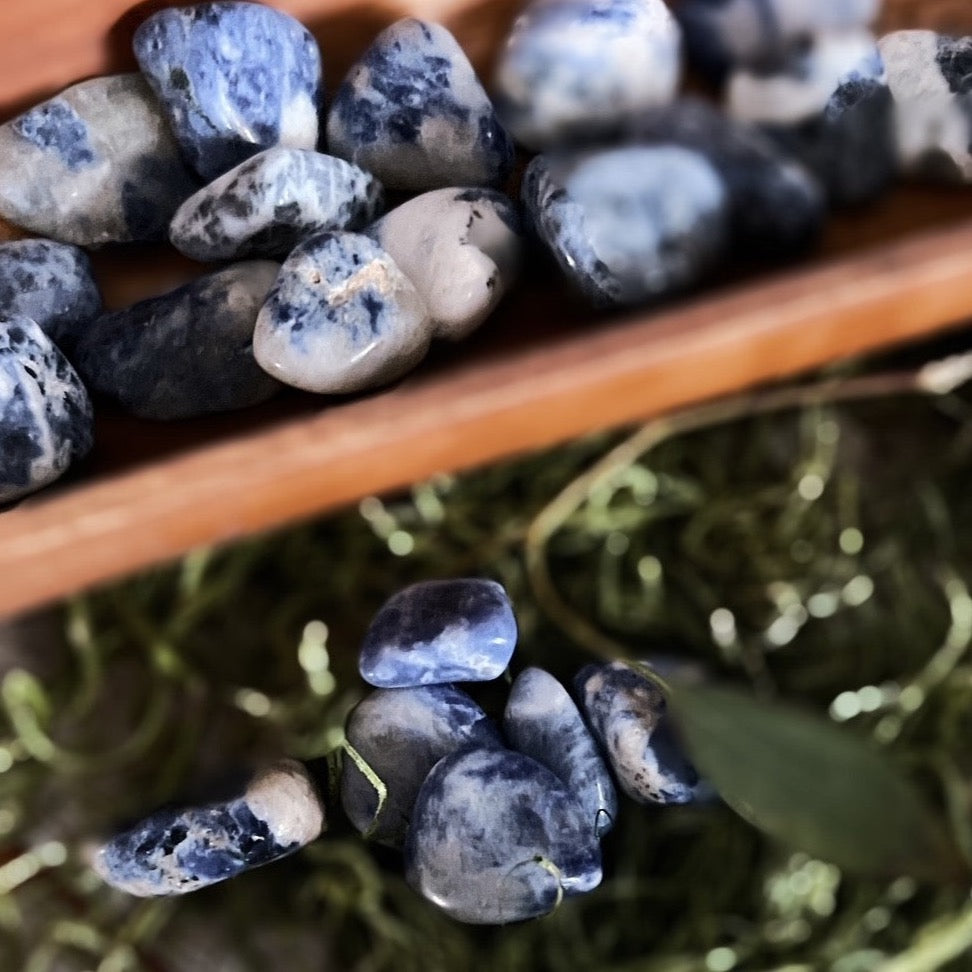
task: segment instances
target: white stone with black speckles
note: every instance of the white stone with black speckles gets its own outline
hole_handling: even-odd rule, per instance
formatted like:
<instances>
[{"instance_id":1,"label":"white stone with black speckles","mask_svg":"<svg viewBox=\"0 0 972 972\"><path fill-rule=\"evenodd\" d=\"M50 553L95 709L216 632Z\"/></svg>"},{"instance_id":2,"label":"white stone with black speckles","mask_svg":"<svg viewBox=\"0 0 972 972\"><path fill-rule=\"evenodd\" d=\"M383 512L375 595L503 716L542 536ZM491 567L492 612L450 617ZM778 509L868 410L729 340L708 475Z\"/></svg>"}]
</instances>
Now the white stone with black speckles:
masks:
<instances>
[{"instance_id":1,"label":"white stone with black speckles","mask_svg":"<svg viewBox=\"0 0 972 972\"><path fill-rule=\"evenodd\" d=\"M390 255L368 237L352 233L324 233L302 242L287 258L257 320L253 348L258 362L270 375L287 384L320 394L341 394L358 392L386 384L404 375L423 359L433 336L426 303Z\"/></svg>"},{"instance_id":2,"label":"white stone with black speckles","mask_svg":"<svg viewBox=\"0 0 972 972\"><path fill-rule=\"evenodd\" d=\"M473 332L491 314L518 276L522 260L523 244L521 225L515 209L508 197L494 190L474 188L447 188L420 195L389 212L368 231L392 257L426 301L437 338L461 340Z\"/></svg>"},{"instance_id":3,"label":"white stone with black speckles","mask_svg":"<svg viewBox=\"0 0 972 972\"><path fill-rule=\"evenodd\" d=\"M175 209L199 187L182 160L177 145L145 80L136 73L85 80L0 127L0 216L21 227L54 240L85 246L100 246L108 243L162 239Z\"/></svg>"}]
</instances>

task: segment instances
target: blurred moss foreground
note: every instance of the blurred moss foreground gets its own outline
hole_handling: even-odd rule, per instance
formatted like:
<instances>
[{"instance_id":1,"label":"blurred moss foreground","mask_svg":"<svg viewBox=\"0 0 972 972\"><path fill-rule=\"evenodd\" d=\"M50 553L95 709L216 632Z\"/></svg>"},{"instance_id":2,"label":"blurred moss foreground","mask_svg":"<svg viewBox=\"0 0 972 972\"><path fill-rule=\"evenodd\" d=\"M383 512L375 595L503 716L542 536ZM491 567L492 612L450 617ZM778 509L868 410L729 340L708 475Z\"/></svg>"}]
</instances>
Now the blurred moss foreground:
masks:
<instances>
[{"instance_id":1,"label":"blurred moss foreground","mask_svg":"<svg viewBox=\"0 0 972 972\"><path fill-rule=\"evenodd\" d=\"M972 969L968 863L972 858L972 488L972 390L948 390L965 372L918 368L956 349L940 345L792 389L737 400L459 477L441 477L392 500L366 499L358 508L284 534L192 558L6 629L0 648L0 969L6 970L422 970L544 970L921 972ZM342 718L364 691L355 671L355 649L372 612L394 591L415 579L486 574L505 583L517 607L523 637L515 662L544 665L564 680L593 656L675 654L700 661L740 691L741 709L719 732L722 775L748 789L735 802L779 800L766 835L722 804L657 811L627 804L605 845L606 879L598 892L568 902L549 919L504 929L471 929L452 923L405 888L395 856L366 847L334 813L330 834L294 858L181 900L137 901L106 890L84 864L91 840L105 829L190 791L197 782L249 757L282 752L310 759L340 746ZM942 841L933 848L924 833L895 833L895 809L847 815L879 792L868 772L828 771L814 743L819 726L839 768L869 739L885 772L923 804ZM749 719L753 713L815 712L811 730L785 773L731 750L766 724ZM856 847L865 855L861 874L837 867ZM502 684L479 693L486 707L502 708ZM890 860L878 832L902 852ZM758 804L749 819L765 824ZM837 833L852 818L858 831Z\"/></svg>"}]
</instances>

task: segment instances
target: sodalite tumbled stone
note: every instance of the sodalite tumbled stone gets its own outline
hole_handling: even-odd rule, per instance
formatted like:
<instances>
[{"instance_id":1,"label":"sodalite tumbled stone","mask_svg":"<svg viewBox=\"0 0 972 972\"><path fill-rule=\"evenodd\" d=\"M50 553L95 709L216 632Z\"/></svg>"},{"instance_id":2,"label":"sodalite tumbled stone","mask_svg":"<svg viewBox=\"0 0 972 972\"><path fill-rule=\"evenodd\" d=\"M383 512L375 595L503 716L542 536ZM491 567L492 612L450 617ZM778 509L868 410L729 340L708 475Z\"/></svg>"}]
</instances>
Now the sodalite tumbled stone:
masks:
<instances>
[{"instance_id":1,"label":"sodalite tumbled stone","mask_svg":"<svg viewBox=\"0 0 972 972\"><path fill-rule=\"evenodd\" d=\"M584 810L589 830L599 837L611 829L617 814L617 798L610 774L580 713L564 687L551 674L532 666L524 670L513 682L503 719L503 730L512 748L530 757L550 769L564 784Z\"/></svg>"},{"instance_id":2,"label":"sodalite tumbled stone","mask_svg":"<svg viewBox=\"0 0 972 972\"><path fill-rule=\"evenodd\" d=\"M425 302L391 257L369 237L351 233L327 233L305 240L287 258L257 320L254 336L254 351L257 361L269 374L290 385L317 393L337 394L358 392L391 382L409 371L425 356L433 334Z\"/></svg>"},{"instance_id":3,"label":"sodalite tumbled stone","mask_svg":"<svg viewBox=\"0 0 972 972\"><path fill-rule=\"evenodd\" d=\"M327 230L356 230L374 221L383 203L382 186L367 172L341 159L311 151L278 147L259 153L223 175L188 199L177 212L169 229L172 244L187 256L200 261L236 259L249 256L286 257L302 240Z\"/></svg>"},{"instance_id":4,"label":"sodalite tumbled stone","mask_svg":"<svg viewBox=\"0 0 972 972\"><path fill-rule=\"evenodd\" d=\"M728 233L728 193L720 176L702 154L678 146L628 146L604 151L570 152L536 156L525 172L522 194L537 234L550 249L565 274L597 306L628 305L662 297L685 288L701 279L724 252Z\"/></svg>"},{"instance_id":5,"label":"sodalite tumbled stone","mask_svg":"<svg viewBox=\"0 0 972 972\"><path fill-rule=\"evenodd\" d=\"M60 477L73 461L86 455L92 446L93 413L88 395L77 374L62 353L34 321L24 316L0 312L0 502L6 503L36 490Z\"/></svg>"},{"instance_id":6,"label":"sodalite tumbled stone","mask_svg":"<svg viewBox=\"0 0 972 972\"><path fill-rule=\"evenodd\" d=\"M692 802L699 795L701 782L697 772L682 751L674 733L663 693L654 683L622 662L606 665L588 665L576 675L575 686L582 709L624 792L640 803L681 804Z\"/></svg>"},{"instance_id":7,"label":"sodalite tumbled stone","mask_svg":"<svg viewBox=\"0 0 972 972\"><path fill-rule=\"evenodd\" d=\"M341 801L346 814L356 828L377 842L397 848L403 847L417 794L426 777L438 760L466 745L502 747L503 743L497 727L468 695L450 685L433 685L410 688L375 690L356 706L349 717L345 730L347 741L376 774L388 790L379 814L378 793L348 754L344 755L341 782Z\"/></svg>"},{"instance_id":8,"label":"sodalite tumbled stone","mask_svg":"<svg viewBox=\"0 0 972 972\"><path fill-rule=\"evenodd\" d=\"M388 188L419 191L455 185L500 185L512 170L513 147L473 69L454 37L443 26L409 18L393 24L380 34L341 84L329 113L327 131L329 151L371 170Z\"/></svg>"},{"instance_id":9,"label":"sodalite tumbled stone","mask_svg":"<svg viewBox=\"0 0 972 972\"><path fill-rule=\"evenodd\" d=\"M425 300L436 337L457 341L468 336L490 315L517 278L522 260L523 242L519 217L510 200L496 190L449 188L422 194L391 211L368 230L408 277Z\"/></svg>"},{"instance_id":10,"label":"sodalite tumbled stone","mask_svg":"<svg viewBox=\"0 0 972 972\"><path fill-rule=\"evenodd\" d=\"M163 238L174 211L198 186L184 163L169 128L145 80L138 73L91 79L76 85L0 127L0 215L16 225L51 239L84 246Z\"/></svg>"},{"instance_id":11,"label":"sodalite tumbled stone","mask_svg":"<svg viewBox=\"0 0 972 972\"><path fill-rule=\"evenodd\" d=\"M199 278L171 292L97 318L80 338L74 358L76 366L91 390L112 399L139 417L160 420L185 418L246 407L267 400L281 387L257 365L252 352L252 336L257 314L277 274L278 264L267 261L248 261Z\"/></svg>"},{"instance_id":12,"label":"sodalite tumbled stone","mask_svg":"<svg viewBox=\"0 0 972 972\"><path fill-rule=\"evenodd\" d=\"M194 891L293 853L318 837L325 826L324 807L304 767L293 760L282 760L255 773L242 790L228 799L195 807L158 811L105 843L96 853L93 867L106 883L138 897L177 895Z\"/></svg>"},{"instance_id":13,"label":"sodalite tumbled stone","mask_svg":"<svg viewBox=\"0 0 972 972\"><path fill-rule=\"evenodd\" d=\"M528 148L539 150L558 147L567 142L607 134L652 106L672 100L679 81L681 64L680 28L663 0L534 0L517 20L502 51L495 76L497 112L516 139Z\"/></svg>"},{"instance_id":14,"label":"sodalite tumbled stone","mask_svg":"<svg viewBox=\"0 0 972 972\"><path fill-rule=\"evenodd\" d=\"M534 918L552 911L563 893L577 894L593 890L601 881L600 851L588 818L569 790L551 771L525 755L494 747L461 749L438 762L419 790L405 847L406 879L413 888L457 920L479 924L500 924Z\"/></svg>"},{"instance_id":15,"label":"sodalite tumbled stone","mask_svg":"<svg viewBox=\"0 0 972 972\"><path fill-rule=\"evenodd\" d=\"M377 687L392 688L469 681L485 681L499 677L506 668L516 645L517 627L511 604L503 587L492 580L474 578L420 582L407 587L390 598L377 612L365 636L359 655L359 671L364 680Z\"/></svg>"},{"instance_id":16,"label":"sodalite tumbled stone","mask_svg":"<svg viewBox=\"0 0 972 972\"><path fill-rule=\"evenodd\" d=\"M258 3L240 2L219 2L162 10L149 17L135 32L133 44L136 59L158 98L189 163L209 182L259 151L277 145L310 149L316 148L323 93L321 55L315 40L306 28L289 15Z\"/></svg>"},{"instance_id":17,"label":"sodalite tumbled stone","mask_svg":"<svg viewBox=\"0 0 972 972\"><path fill-rule=\"evenodd\" d=\"M46 240L29 239L0 244L0 315L23 315L33 319L62 350L70 354L79 334L100 313L102 305L100 292L93 278L89 258L79 247Z\"/></svg>"}]
</instances>

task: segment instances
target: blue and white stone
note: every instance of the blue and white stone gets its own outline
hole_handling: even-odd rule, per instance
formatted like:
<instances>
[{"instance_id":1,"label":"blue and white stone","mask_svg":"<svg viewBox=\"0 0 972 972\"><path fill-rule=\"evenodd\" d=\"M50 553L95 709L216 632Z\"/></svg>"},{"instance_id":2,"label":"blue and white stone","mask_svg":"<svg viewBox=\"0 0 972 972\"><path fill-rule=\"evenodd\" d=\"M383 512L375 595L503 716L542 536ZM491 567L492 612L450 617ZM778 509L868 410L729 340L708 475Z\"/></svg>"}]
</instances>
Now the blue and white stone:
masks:
<instances>
[{"instance_id":1,"label":"blue and white stone","mask_svg":"<svg viewBox=\"0 0 972 972\"><path fill-rule=\"evenodd\" d=\"M284 259L299 243L313 235L332 230L358 230L370 224L382 210L383 188L369 173L341 159L311 151L278 147L259 153L223 175L191 197L177 210L170 227L170 240L183 254L200 261L233 260L256 255Z\"/></svg>"},{"instance_id":2,"label":"blue and white stone","mask_svg":"<svg viewBox=\"0 0 972 972\"><path fill-rule=\"evenodd\" d=\"M887 70L888 83L895 104L898 157L904 171L910 174L938 181L972 183L972 37L953 38L922 30L905 30L891 33L881 38L878 45Z\"/></svg>"},{"instance_id":3,"label":"blue and white stone","mask_svg":"<svg viewBox=\"0 0 972 972\"><path fill-rule=\"evenodd\" d=\"M374 841L399 849L403 847L419 789L430 771L440 759L466 745L503 747L503 743L497 727L468 695L450 685L432 685L409 688L375 690L356 706L348 718L345 731L347 741L386 787L385 802L379 807L379 793L351 757L345 752L341 782L341 800L345 813L356 829Z\"/></svg>"},{"instance_id":4,"label":"blue and white stone","mask_svg":"<svg viewBox=\"0 0 972 972\"><path fill-rule=\"evenodd\" d=\"M106 842L95 854L93 866L103 881L129 894L141 897L177 895L197 890L292 854L318 837L325 827L324 807L305 768L294 760L282 760L254 773L241 791L224 800L194 807L158 811Z\"/></svg>"},{"instance_id":5,"label":"blue and white stone","mask_svg":"<svg viewBox=\"0 0 972 972\"><path fill-rule=\"evenodd\" d=\"M367 236L350 233L328 233L306 239L287 258L257 320L254 336L254 354L266 372L286 384L319 394L343 394L359 392L392 382L414 368L425 357L433 334L425 301L388 253Z\"/></svg>"},{"instance_id":6,"label":"blue and white stone","mask_svg":"<svg viewBox=\"0 0 972 972\"><path fill-rule=\"evenodd\" d=\"M419 195L388 213L368 231L410 279L426 303L436 337L456 341L467 337L491 314L519 275L524 247L519 217L509 198L495 190L479 188L448 188Z\"/></svg>"},{"instance_id":7,"label":"blue and white stone","mask_svg":"<svg viewBox=\"0 0 972 972\"><path fill-rule=\"evenodd\" d=\"M265 5L246 2L215 2L162 10L149 17L135 32L133 44L137 62L155 92L189 163L208 182L260 151L277 145L308 149L317 147L323 93L321 54L313 35L293 17Z\"/></svg>"},{"instance_id":8,"label":"blue and white stone","mask_svg":"<svg viewBox=\"0 0 972 972\"><path fill-rule=\"evenodd\" d=\"M696 284L720 259L727 243L729 198L726 186L709 161L700 153L676 146L658 145L539 155L531 162L524 176L522 195L537 235L549 248L566 276L598 307L632 305L666 296Z\"/></svg>"},{"instance_id":9,"label":"blue and white stone","mask_svg":"<svg viewBox=\"0 0 972 972\"><path fill-rule=\"evenodd\" d=\"M697 772L682 750L675 734L664 696L658 686L624 663L617 662L607 665L589 665L576 676L575 686L581 707L623 791L636 801L647 804L684 804L696 800L702 792L702 783Z\"/></svg>"},{"instance_id":10,"label":"blue and white stone","mask_svg":"<svg viewBox=\"0 0 972 972\"><path fill-rule=\"evenodd\" d=\"M82 458L90 451L93 440L93 411L87 392L76 372L61 352L34 321L24 316L0 312L0 504L16 500L58 479L75 460Z\"/></svg>"},{"instance_id":11,"label":"blue and white stone","mask_svg":"<svg viewBox=\"0 0 972 972\"><path fill-rule=\"evenodd\" d=\"M100 313L102 306L101 294L93 277L89 257L78 247L46 240L30 239L0 244L0 315L21 315L31 318L66 353L70 353L80 333Z\"/></svg>"},{"instance_id":12,"label":"blue and white stone","mask_svg":"<svg viewBox=\"0 0 972 972\"><path fill-rule=\"evenodd\" d=\"M375 615L364 638L359 655L359 671L365 681L377 687L390 688L491 680L500 676L508 665L516 644L517 626L511 603L503 587L492 580L472 578L421 582L405 588L390 598Z\"/></svg>"},{"instance_id":13,"label":"blue and white stone","mask_svg":"<svg viewBox=\"0 0 972 972\"><path fill-rule=\"evenodd\" d=\"M256 317L277 274L278 264L267 261L249 261L203 276L171 292L101 316L88 327L78 343L74 364L92 391L108 397L138 417L159 420L181 419L242 408L265 401L281 387L256 364L251 346Z\"/></svg>"},{"instance_id":14,"label":"blue and white stone","mask_svg":"<svg viewBox=\"0 0 972 972\"><path fill-rule=\"evenodd\" d=\"M864 29L814 35L793 46L785 60L770 73L761 69L739 69L730 76L727 88L727 112L738 120L758 125L818 176L835 204L855 204L871 200L888 188L897 171L893 98L888 87L884 65L874 37Z\"/></svg>"},{"instance_id":15,"label":"blue and white stone","mask_svg":"<svg viewBox=\"0 0 972 972\"><path fill-rule=\"evenodd\" d=\"M610 830L617 816L617 797L610 773L599 752L596 744L580 713L564 687L551 675L542 669L531 667L521 672L512 685L503 718L503 730L512 748L532 758L552 771L581 805L591 832L599 838Z\"/></svg>"},{"instance_id":16,"label":"blue and white stone","mask_svg":"<svg viewBox=\"0 0 972 972\"><path fill-rule=\"evenodd\" d=\"M501 185L510 174L513 162L513 145L463 50L443 26L411 18L398 21L381 33L350 72L338 90L328 116L327 133L329 151L371 171L387 188L416 191L459 185Z\"/></svg>"},{"instance_id":17,"label":"blue and white stone","mask_svg":"<svg viewBox=\"0 0 972 972\"><path fill-rule=\"evenodd\" d=\"M405 847L405 878L413 888L456 920L477 924L503 924L541 916L556 908L562 894L579 894L595 889L602 877L599 845L586 815L569 790L550 770L525 755L493 747L461 749L438 762L419 790Z\"/></svg>"},{"instance_id":18,"label":"blue and white stone","mask_svg":"<svg viewBox=\"0 0 972 972\"><path fill-rule=\"evenodd\" d=\"M175 209L199 187L183 161L168 126L145 80L138 73L97 78L77 84L0 127L0 216L29 231L58 241L85 246L100 246L108 243L162 239Z\"/></svg>"},{"instance_id":19,"label":"blue and white stone","mask_svg":"<svg viewBox=\"0 0 972 972\"><path fill-rule=\"evenodd\" d=\"M501 118L518 142L531 149L544 150L610 133L652 106L669 102L674 97L681 75L681 30L663 0L534 0L516 21L501 54L495 75L496 105Z\"/></svg>"}]
</instances>

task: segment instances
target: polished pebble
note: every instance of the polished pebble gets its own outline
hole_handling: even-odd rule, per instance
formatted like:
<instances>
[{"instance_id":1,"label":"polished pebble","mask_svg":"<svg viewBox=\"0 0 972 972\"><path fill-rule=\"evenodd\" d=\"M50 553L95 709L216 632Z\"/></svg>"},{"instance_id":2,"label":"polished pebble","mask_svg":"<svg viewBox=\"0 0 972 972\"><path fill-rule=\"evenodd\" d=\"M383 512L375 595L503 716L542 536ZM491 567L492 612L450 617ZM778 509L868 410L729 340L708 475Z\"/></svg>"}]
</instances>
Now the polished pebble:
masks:
<instances>
[{"instance_id":1,"label":"polished pebble","mask_svg":"<svg viewBox=\"0 0 972 972\"><path fill-rule=\"evenodd\" d=\"M107 396L138 417L160 420L179 419L242 408L267 400L281 387L257 365L252 352L252 336L257 314L276 276L279 265L268 261L243 262L197 279L173 291L96 319L80 338L75 356L76 366L92 392Z\"/></svg>"},{"instance_id":2,"label":"polished pebble","mask_svg":"<svg viewBox=\"0 0 972 972\"><path fill-rule=\"evenodd\" d=\"M36 323L25 316L0 312L0 504L20 498L59 478L73 462L89 453L93 440L93 413L88 394L77 374L62 353Z\"/></svg>"},{"instance_id":3,"label":"polished pebble","mask_svg":"<svg viewBox=\"0 0 972 972\"><path fill-rule=\"evenodd\" d=\"M0 244L0 315L23 315L34 320L59 348L70 355L80 333L100 313L102 306L101 294L93 277L89 257L76 246L38 239L27 239Z\"/></svg>"},{"instance_id":4,"label":"polished pebble","mask_svg":"<svg viewBox=\"0 0 972 972\"><path fill-rule=\"evenodd\" d=\"M607 665L589 665L576 676L575 686L582 709L624 792L640 803L682 804L694 801L699 795L701 782L697 772L682 751L676 737L663 694L656 685L624 663L617 662Z\"/></svg>"},{"instance_id":5,"label":"polished pebble","mask_svg":"<svg viewBox=\"0 0 972 972\"><path fill-rule=\"evenodd\" d=\"M223 175L188 199L173 217L169 236L174 246L190 258L202 261L228 260L256 256L284 259L302 240L328 230L357 230L371 223L379 214L384 199L381 185L367 172L341 159L307 150L276 147L254 156Z\"/></svg>"},{"instance_id":6,"label":"polished pebble","mask_svg":"<svg viewBox=\"0 0 972 972\"><path fill-rule=\"evenodd\" d=\"M506 668L514 650L517 636L516 622L508 596L502 586L491 580L474 578L430 581L414 584L393 595L376 613L364 638L359 657L359 671L364 680L375 686L388 688L470 681L485 681L499 677Z\"/></svg>"},{"instance_id":7,"label":"polished pebble","mask_svg":"<svg viewBox=\"0 0 972 972\"><path fill-rule=\"evenodd\" d=\"M315 39L303 25L285 13L257 3L219 2L160 10L146 19L135 32L133 43L136 59L160 102L189 163L209 182L261 150L277 145L310 149L317 146L323 90L321 56Z\"/></svg>"},{"instance_id":8,"label":"polished pebble","mask_svg":"<svg viewBox=\"0 0 972 972\"><path fill-rule=\"evenodd\" d=\"M136 73L91 79L71 87L0 127L0 216L25 229L57 241L85 246L100 246L108 243L162 239L175 209L199 187L181 158L177 145L146 81Z\"/></svg>"},{"instance_id":9,"label":"polished pebble","mask_svg":"<svg viewBox=\"0 0 972 972\"><path fill-rule=\"evenodd\" d=\"M660 145L565 153L536 156L525 172L522 195L535 230L554 255L562 270L595 306L605 307L637 304L681 291L702 279L723 254L728 238L728 192L722 179L702 154L676 146Z\"/></svg>"},{"instance_id":10,"label":"polished pebble","mask_svg":"<svg viewBox=\"0 0 972 972\"><path fill-rule=\"evenodd\" d=\"M512 685L503 718L503 729L512 749L530 757L551 770L573 795L583 808L590 830L599 837L610 830L617 816L617 798L610 774L580 713L564 687L551 675L542 669L531 667L521 672Z\"/></svg>"},{"instance_id":11,"label":"polished pebble","mask_svg":"<svg viewBox=\"0 0 972 972\"><path fill-rule=\"evenodd\" d=\"M534 0L518 18L499 58L495 76L496 102L501 118L519 143L533 150L555 148L578 139L586 140L610 132L652 106L672 100L681 75L681 31L663 0Z\"/></svg>"},{"instance_id":12,"label":"polished pebble","mask_svg":"<svg viewBox=\"0 0 972 972\"><path fill-rule=\"evenodd\" d=\"M242 790L223 801L183 809L158 811L105 843L96 853L93 866L103 880L114 887L138 897L175 895L190 892L232 877L295 852L319 836L325 825L324 807L304 767L293 760L283 760L254 773Z\"/></svg>"},{"instance_id":13,"label":"polished pebble","mask_svg":"<svg viewBox=\"0 0 972 972\"><path fill-rule=\"evenodd\" d=\"M345 731L347 741L387 788L386 799L379 812L378 793L352 758L345 752L341 780L341 801L346 815L359 832L380 843L399 849L403 847L417 794L427 775L438 760L466 745L473 744L484 747L503 745L498 729L475 702L463 692L450 685L432 685L411 688L377 689L356 706L348 718Z\"/></svg>"},{"instance_id":14,"label":"polished pebble","mask_svg":"<svg viewBox=\"0 0 972 972\"><path fill-rule=\"evenodd\" d=\"M524 249L520 221L510 199L495 190L450 188L422 194L389 212L368 231L410 279L427 304L436 337L455 341L467 337L491 314L518 276Z\"/></svg>"},{"instance_id":15,"label":"polished pebble","mask_svg":"<svg viewBox=\"0 0 972 972\"><path fill-rule=\"evenodd\" d=\"M327 121L328 150L369 170L388 188L419 191L455 185L500 185L512 170L513 147L468 59L452 35L441 26L408 17L382 31L338 89Z\"/></svg>"},{"instance_id":16,"label":"polished pebble","mask_svg":"<svg viewBox=\"0 0 972 972\"><path fill-rule=\"evenodd\" d=\"M314 393L339 394L359 392L392 382L411 370L426 354L433 334L425 301L391 257L369 237L351 233L327 233L306 239L287 258L258 318L254 335L254 354L265 371L282 382Z\"/></svg>"},{"instance_id":17,"label":"polished pebble","mask_svg":"<svg viewBox=\"0 0 972 972\"><path fill-rule=\"evenodd\" d=\"M562 894L577 894L593 890L601 881L600 850L586 815L565 785L551 771L523 754L492 747L462 749L438 762L419 790L405 849L405 871L408 884L455 919L474 924L503 924L545 915L557 905Z\"/></svg>"},{"instance_id":18,"label":"polished pebble","mask_svg":"<svg viewBox=\"0 0 972 972\"><path fill-rule=\"evenodd\" d=\"M905 30L891 33L881 38L878 45L887 70L888 84L895 102L897 142L899 159L905 172L935 181L972 183L972 37L954 38L923 30Z\"/></svg>"}]
</instances>

